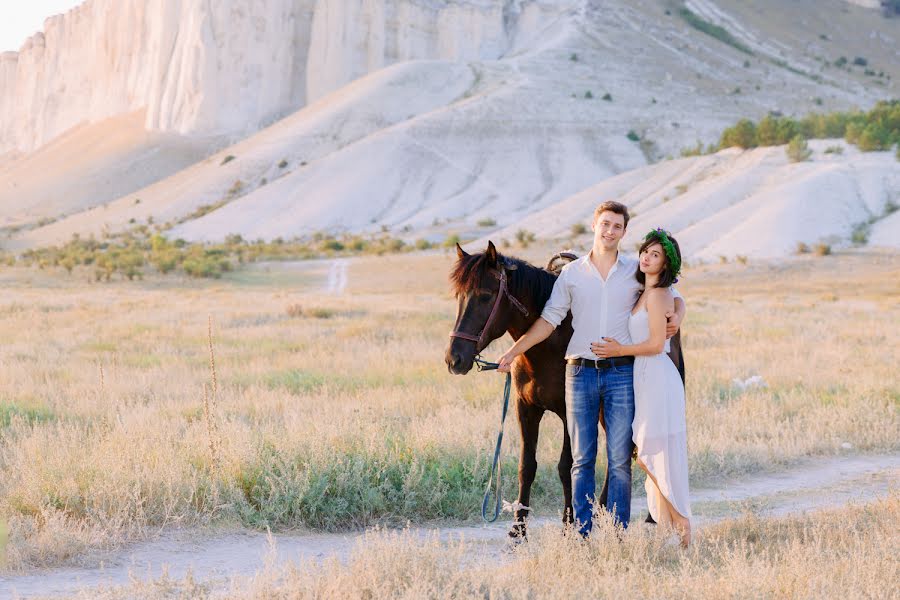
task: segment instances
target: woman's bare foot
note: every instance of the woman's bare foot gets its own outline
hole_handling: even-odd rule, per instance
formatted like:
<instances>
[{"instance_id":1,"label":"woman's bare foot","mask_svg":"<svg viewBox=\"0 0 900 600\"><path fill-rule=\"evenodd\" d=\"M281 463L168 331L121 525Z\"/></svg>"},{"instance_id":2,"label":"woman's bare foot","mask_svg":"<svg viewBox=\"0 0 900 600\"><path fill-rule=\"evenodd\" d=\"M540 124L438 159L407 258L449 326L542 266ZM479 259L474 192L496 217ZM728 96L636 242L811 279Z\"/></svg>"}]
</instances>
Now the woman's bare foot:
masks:
<instances>
[{"instance_id":1,"label":"woman's bare foot","mask_svg":"<svg viewBox=\"0 0 900 600\"><path fill-rule=\"evenodd\" d=\"M679 516L678 520L673 525L681 540L681 546L684 548L688 548L691 541L691 527L688 519Z\"/></svg>"}]
</instances>

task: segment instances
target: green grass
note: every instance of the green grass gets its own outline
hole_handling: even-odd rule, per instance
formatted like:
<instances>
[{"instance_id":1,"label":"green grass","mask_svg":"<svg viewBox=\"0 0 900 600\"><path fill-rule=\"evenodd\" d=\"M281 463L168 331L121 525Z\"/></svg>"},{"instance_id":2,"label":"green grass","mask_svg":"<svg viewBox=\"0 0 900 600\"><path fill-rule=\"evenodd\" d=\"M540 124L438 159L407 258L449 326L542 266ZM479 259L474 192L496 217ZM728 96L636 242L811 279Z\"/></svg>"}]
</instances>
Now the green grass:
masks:
<instances>
[{"instance_id":1,"label":"green grass","mask_svg":"<svg viewBox=\"0 0 900 600\"><path fill-rule=\"evenodd\" d=\"M0 427L9 427L15 419L20 419L28 424L32 424L50 421L56 418L54 413L49 409L43 406L29 405L4 401L0 401Z\"/></svg>"},{"instance_id":2,"label":"green grass","mask_svg":"<svg viewBox=\"0 0 900 600\"><path fill-rule=\"evenodd\" d=\"M746 46L740 42L728 31L722 27L707 21L683 6L679 11L679 15L692 27L746 54L753 55L753 52Z\"/></svg>"}]
</instances>

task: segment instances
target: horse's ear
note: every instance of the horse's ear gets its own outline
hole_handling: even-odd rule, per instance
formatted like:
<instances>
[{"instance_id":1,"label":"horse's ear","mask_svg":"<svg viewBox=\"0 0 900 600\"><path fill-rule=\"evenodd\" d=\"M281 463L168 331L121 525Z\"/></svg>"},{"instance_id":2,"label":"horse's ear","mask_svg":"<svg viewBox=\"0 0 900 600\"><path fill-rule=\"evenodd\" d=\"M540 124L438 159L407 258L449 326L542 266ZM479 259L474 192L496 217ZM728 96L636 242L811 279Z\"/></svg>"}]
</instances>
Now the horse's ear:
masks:
<instances>
[{"instance_id":1,"label":"horse's ear","mask_svg":"<svg viewBox=\"0 0 900 600\"><path fill-rule=\"evenodd\" d=\"M498 263L498 254L496 249L493 243L489 240L487 249L485 253L492 266L496 266Z\"/></svg>"},{"instance_id":2,"label":"horse's ear","mask_svg":"<svg viewBox=\"0 0 900 600\"><path fill-rule=\"evenodd\" d=\"M461 247L459 243L457 241L456 246L457 254L459 259L462 259L468 256L469 256Z\"/></svg>"}]
</instances>

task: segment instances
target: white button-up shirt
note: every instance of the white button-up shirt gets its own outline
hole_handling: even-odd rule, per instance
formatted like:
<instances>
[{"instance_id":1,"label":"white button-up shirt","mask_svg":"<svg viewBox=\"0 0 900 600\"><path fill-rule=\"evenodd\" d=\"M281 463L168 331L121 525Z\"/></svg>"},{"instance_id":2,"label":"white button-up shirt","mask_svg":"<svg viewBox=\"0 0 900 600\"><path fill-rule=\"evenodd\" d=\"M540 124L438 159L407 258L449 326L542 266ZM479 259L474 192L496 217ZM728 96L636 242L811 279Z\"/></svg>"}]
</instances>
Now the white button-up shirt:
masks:
<instances>
[{"instance_id":1,"label":"white button-up shirt","mask_svg":"<svg viewBox=\"0 0 900 600\"><path fill-rule=\"evenodd\" d=\"M630 314L643 289L635 276L639 262L636 257L625 256L620 252L605 281L590 259L590 253L570 263L563 268L553 288L551 295L544 308L541 317L555 327L561 323L568 312L572 311L574 332L566 352L566 358L597 358L591 350L591 343L601 341L603 337L613 338L625 346L632 343L628 326ZM673 287L673 295L680 297Z\"/></svg>"}]
</instances>

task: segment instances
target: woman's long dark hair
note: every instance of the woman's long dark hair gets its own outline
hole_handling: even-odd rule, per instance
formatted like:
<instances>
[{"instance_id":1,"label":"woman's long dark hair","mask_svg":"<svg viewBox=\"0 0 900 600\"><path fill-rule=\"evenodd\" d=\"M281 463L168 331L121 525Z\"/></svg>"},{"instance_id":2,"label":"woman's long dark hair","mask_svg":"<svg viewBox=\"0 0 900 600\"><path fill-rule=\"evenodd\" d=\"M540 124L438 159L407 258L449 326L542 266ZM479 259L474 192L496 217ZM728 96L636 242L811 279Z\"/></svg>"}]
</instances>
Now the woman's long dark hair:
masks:
<instances>
[{"instance_id":1,"label":"woman's long dark hair","mask_svg":"<svg viewBox=\"0 0 900 600\"><path fill-rule=\"evenodd\" d=\"M662 272L660 273L658 281L655 287L660 288L667 288L677 281L677 275L674 270L671 260L663 247L663 255L665 258L665 265ZM655 244L662 245L659 235L653 230L645 239L639 249L638 253L639 257L646 249ZM681 260L681 254L679 245L675 238L670 235L666 235L673 246L677 254L680 263ZM635 274L635 276L638 282L645 287L645 275L640 269L639 264Z\"/></svg>"}]
</instances>

